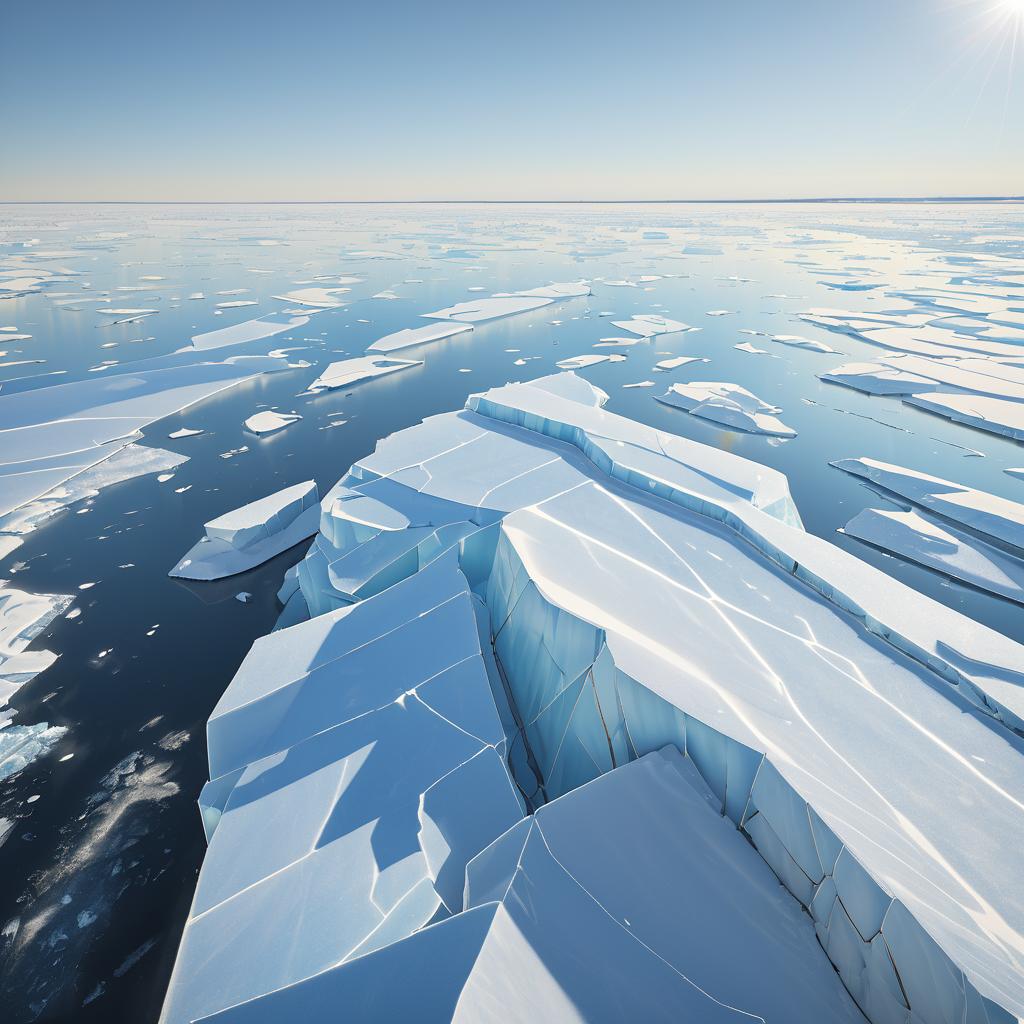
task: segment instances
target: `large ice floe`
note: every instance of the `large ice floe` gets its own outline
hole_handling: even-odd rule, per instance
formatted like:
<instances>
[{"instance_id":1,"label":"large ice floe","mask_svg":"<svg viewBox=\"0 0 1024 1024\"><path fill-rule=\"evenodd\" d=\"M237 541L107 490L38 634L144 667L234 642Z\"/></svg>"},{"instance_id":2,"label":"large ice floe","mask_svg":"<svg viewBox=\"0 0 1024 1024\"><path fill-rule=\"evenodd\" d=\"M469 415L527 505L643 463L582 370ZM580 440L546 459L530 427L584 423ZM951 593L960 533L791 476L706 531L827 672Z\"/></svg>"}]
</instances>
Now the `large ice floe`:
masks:
<instances>
[{"instance_id":1,"label":"large ice floe","mask_svg":"<svg viewBox=\"0 0 1024 1024\"><path fill-rule=\"evenodd\" d=\"M209 847L164 1008L163 1021L392 1020L764 1020L1006 1024L1024 1012L1024 759L1024 649L804 531L783 475L738 457L607 413L604 393L569 373L471 395L466 407L385 438L324 499L319 534L282 596L300 593L312 617L257 641L208 723L210 778L200 801Z\"/></svg>"},{"instance_id":2,"label":"large ice floe","mask_svg":"<svg viewBox=\"0 0 1024 1024\"><path fill-rule=\"evenodd\" d=\"M591 295L591 288L584 282L571 283L558 283L511 293L498 293L492 296L469 300L423 316L430 319L452 321L468 324L473 324L542 308L557 301Z\"/></svg>"},{"instance_id":3,"label":"large ice floe","mask_svg":"<svg viewBox=\"0 0 1024 1024\"><path fill-rule=\"evenodd\" d=\"M168 574L173 577L197 580L214 580L241 573L260 565L310 537L317 531L319 519L319 496L316 482L311 480L291 486L221 515L205 524L205 534Z\"/></svg>"}]
</instances>

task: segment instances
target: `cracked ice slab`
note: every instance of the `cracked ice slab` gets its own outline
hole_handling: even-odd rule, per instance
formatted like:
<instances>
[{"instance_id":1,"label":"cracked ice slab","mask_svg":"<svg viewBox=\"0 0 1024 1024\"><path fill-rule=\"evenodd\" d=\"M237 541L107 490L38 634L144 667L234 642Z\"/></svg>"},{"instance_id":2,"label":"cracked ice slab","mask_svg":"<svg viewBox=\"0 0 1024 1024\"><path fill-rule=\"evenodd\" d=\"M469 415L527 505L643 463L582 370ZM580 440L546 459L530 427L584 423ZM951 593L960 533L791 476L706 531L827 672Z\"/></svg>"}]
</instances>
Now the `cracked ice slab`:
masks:
<instances>
[{"instance_id":1,"label":"cracked ice slab","mask_svg":"<svg viewBox=\"0 0 1024 1024\"><path fill-rule=\"evenodd\" d=\"M454 559L449 559L357 606L276 632L258 642L215 710L209 729L211 779L200 801L210 843L161 1018L167 1024L194 1020L292 984L396 942L429 924L461 910L465 864L522 817L523 808L503 762L505 736L481 647L473 597Z\"/></svg>"},{"instance_id":2,"label":"cracked ice slab","mask_svg":"<svg viewBox=\"0 0 1024 1024\"><path fill-rule=\"evenodd\" d=\"M319 496L315 481L307 481L284 489L224 514L206 523L204 536L167 575L175 577L198 580L214 580L237 574L256 567L313 535L317 530L319 519Z\"/></svg>"},{"instance_id":3,"label":"cracked ice slab","mask_svg":"<svg viewBox=\"0 0 1024 1024\"><path fill-rule=\"evenodd\" d=\"M422 365L422 361L387 358L378 356L366 356L333 362L326 369L309 387L310 393L347 387L403 370Z\"/></svg>"},{"instance_id":4,"label":"cracked ice slab","mask_svg":"<svg viewBox=\"0 0 1024 1024\"><path fill-rule=\"evenodd\" d=\"M493 559L463 536L453 543L487 601L496 652L550 797L670 741L688 752L729 816L741 826L788 889L813 911L821 941L848 988L873 1020L946 1018L925 1011L934 999L928 978L952 978L947 1004L958 1014L985 1000L991 1020L1024 1009L1024 893L1014 858L1024 839L1022 764L1024 653L1018 644L923 596L833 545L802 531L782 476L739 458L614 416L571 373L470 397L467 411L436 417L385 440L347 475L342 486L371 495L415 524L455 520L484 527L501 520ZM328 516L314 551L326 561L362 554L371 565L378 538L335 533ZM299 571L311 609L332 590L329 575ZM415 573L431 563L414 559L398 572Z\"/></svg>"},{"instance_id":5,"label":"cracked ice slab","mask_svg":"<svg viewBox=\"0 0 1024 1024\"><path fill-rule=\"evenodd\" d=\"M943 518L965 527L989 540L1024 553L1024 504L964 485L907 468L865 457L836 460L831 465Z\"/></svg>"},{"instance_id":6,"label":"cracked ice slab","mask_svg":"<svg viewBox=\"0 0 1024 1024\"><path fill-rule=\"evenodd\" d=\"M774 415L782 410L768 404L738 384L719 382L674 383L663 396L656 396L658 401L735 430L791 439L797 433Z\"/></svg>"},{"instance_id":7,"label":"cracked ice slab","mask_svg":"<svg viewBox=\"0 0 1024 1024\"><path fill-rule=\"evenodd\" d=\"M864 509L840 531L847 535L976 587L1020 603L1024 603L1024 562L999 549L916 511L903 512L887 510Z\"/></svg>"},{"instance_id":8,"label":"cracked ice slab","mask_svg":"<svg viewBox=\"0 0 1024 1024\"><path fill-rule=\"evenodd\" d=\"M714 799L690 761L668 747L622 767L540 809L495 841L468 863L465 912L401 942L214 1017L218 1024L259 1024L288 1019L324 1020L326 1007L349 1007L349 1020L381 1020L562 1022L611 1020L737 1022L760 1019L791 1024L864 1021L816 942L811 922L729 821L720 817Z\"/></svg>"}]
</instances>

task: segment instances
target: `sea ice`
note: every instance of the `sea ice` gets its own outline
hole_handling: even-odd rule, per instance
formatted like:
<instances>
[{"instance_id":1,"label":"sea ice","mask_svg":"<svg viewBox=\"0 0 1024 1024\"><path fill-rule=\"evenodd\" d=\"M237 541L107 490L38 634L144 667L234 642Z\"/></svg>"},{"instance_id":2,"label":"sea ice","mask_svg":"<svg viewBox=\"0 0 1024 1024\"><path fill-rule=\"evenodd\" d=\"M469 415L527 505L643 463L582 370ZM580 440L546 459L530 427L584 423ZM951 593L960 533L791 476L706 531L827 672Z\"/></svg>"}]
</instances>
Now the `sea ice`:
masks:
<instances>
[{"instance_id":1,"label":"sea ice","mask_svg":"<svg viewBox=\"0 0 1024 1024\"><path fill-rule=\"evenodd\" d=\"M841 532L903 558L943 573L955 579L1024 605L1024 562L1000 549L917 511L903 512L868 508L862 511L849 522Z\"/></svg>"},{"instance_id":2,"label":"sea ice","mask_svg":"<svg viewBox=\"0 0 1024 1024\"><path fill-rule=\"evenodd\" d=\"M293 414L283 414L270 410L264 410L253 415L246 419L244 425L245 429L258 435L265 435L277 432L302 419L301 415Z\"/></svg>"},{"instance_id":3,"label":"sea ice","mask_svg":"<svg viewBox=\"0 0 1024 1024\"><path fill-rule=\"evenodd\" d=\"M220 516L206 524L206 534L168 574L173 577L200 580L220 579L252 569L308 538L316 532L319 516L319 497L315 481L307 481L279 491Z\"/></svg>"},{"instance_id":4,"label":"sea ice","mask_svg":"<svg viewBox=\"0 0 1024 1024\"><path fill-rule=\"evenodd\" d=\"M280 295L275 295L274 298L301 306L317 309L325 309L338 308L346 304L344 302L336 297L348 293L351 289L347 287L326 288L322 287L308 287L293 290Z\"/></svg>"},{"instance_id":5,"label":"sea ice","mask_svg":"<svg viewBox=\"0 0 1024 1024\"><path fill-rule=\"evenodd\" d=\"M829 463L834 467L862 479L886 492L893 494L931 513L964 527L999 545L1024 554L1024 504L964 485L907 468L865 457L840 459Z\"/></svg>"},{"instance_id":6,"label":"sea ice","mask_svg":"<svg viewBox=\"0 0 1024 1024\"><path fill-rule=\"evenodd\" d=\"M191 347L196 350L203 351L244 344L274 336L289 330L299 328L309 323L309 315L299 315L273 314L268 316L247 321L228 327L194 336L191 341Z\"/></svg>"},{"instance_id":7,"label":"sea ice","mask_svg":"<svg viewBox=\"0 0 1024 1024\"><path fill-rule=\"evenodd\" d=\"M777 437L791 438L796 436L796 432L776 417L781 410L764 402L758 397L739 385L720 382L694 382L687 384L673 384L664 396L656 396L658 401L684 410L696 416L713 421L731 429Z\"/></svg>"},{"instance_id":8,"label":"sea ice","mask_svg":"<svg viewBox=\"0 0 1024 1024\"><path fill-rule=\"evenodd\" d=\"M612 321L613 326L642 337L652 337L664 334L668 334L696 330L684 323L654 314L644 314L642 315L633 315L630 320L620 321Z\"/></svg>"},{"instance_id":9,"label":"sea ice","mask_svg":"<svg viewBox=\"0 0 1024 1024\"><path fill-rule=\"evenodd\" d=\"M570 370L583 369L606 361L613 362L624 361L626 357L619 354L583 354L559 360L556 364L560 368Z\"/></svg>"},{"instance_id":10,"label":"sea ice","mask_svg":"<svg viewBox=\"0 0 1024 1024\"><path fill-rule=\"evenodd\" d=\"M473 325L468 323L439 323L411 329L405 329L378 339L368 347L367 352L390 352L410 347L429 343L440 340L465 332L473 330Z\"/></svg>"},{"instance_id":11,"label":"sea ice","mask_svg":"<svg viewBox=\"0 0 1024 1024\"><path fill-rule=\"evenodd\" d=\"M905 586L843 550L803 531L782 475L720 451L614 416L603 409L604 395L570 373L472 395L464 411L430 418L381 442L325 499L320 531L297 573L314 625L356 612L455 557L472 589L514 722L508 749L508 769L533 808L670 743L687 754L723 811L812 917L819 941L854 999L872 1021L1007 1020L1024 1012L1024 982L1015 950L1024 947L1024 896L1016 855L1024 840L1024 650L1014 642ZM311 705L293 720L314 729L325 713ZM265 757L286 744L289 726L259 747ZM283 715L293 701L269 682ZM253 706L253 735L267 735ZM215 777L240 763L211 764Z\"/></svg>"},{"instance_id":12,"label":"sea ice","mask_svg":"<svg viewBox=\"0 0 1024 1024\"><path fill-rule=\"evenodd\" d=\"M370 356L364 356L333 362L326 369L309 387L310 392L333 390L350 386L406 369L422 365L422 361Z\"/></svg>"},{"instance_id":13,"label":"sea ice","mask_svg":"<svg viewBox=\"0 0 1024 1024\"><path fill-rule=\"evenodd\" d=\"M770 340L776 343L826 354L835 354L838 352L823 342L794 335L775 335L770 337Z\"/></svg>"}]
</instances>

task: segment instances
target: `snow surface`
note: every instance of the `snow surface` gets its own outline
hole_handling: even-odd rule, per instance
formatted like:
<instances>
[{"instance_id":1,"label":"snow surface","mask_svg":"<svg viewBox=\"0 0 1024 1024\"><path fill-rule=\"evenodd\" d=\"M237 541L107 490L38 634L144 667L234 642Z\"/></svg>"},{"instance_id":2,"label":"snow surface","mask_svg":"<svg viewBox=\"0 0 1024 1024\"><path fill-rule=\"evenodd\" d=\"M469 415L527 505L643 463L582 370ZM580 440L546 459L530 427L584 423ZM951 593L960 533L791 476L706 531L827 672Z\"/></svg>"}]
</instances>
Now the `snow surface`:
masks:
<instances>
[{"instance_id":1,"label":"snow surface","mask_svg":"<svg viewBox=\"0 0 1024 1024\"><path fill-rule=\"evenodd\" d=\"M735 430L785 438L796 437L796 432L775 416L782 410L766 403L751 392L737 384L721 382L693 382L685 384L673 384L664 396L657 396L658 401Z\"/></svg>"}]
</instances>

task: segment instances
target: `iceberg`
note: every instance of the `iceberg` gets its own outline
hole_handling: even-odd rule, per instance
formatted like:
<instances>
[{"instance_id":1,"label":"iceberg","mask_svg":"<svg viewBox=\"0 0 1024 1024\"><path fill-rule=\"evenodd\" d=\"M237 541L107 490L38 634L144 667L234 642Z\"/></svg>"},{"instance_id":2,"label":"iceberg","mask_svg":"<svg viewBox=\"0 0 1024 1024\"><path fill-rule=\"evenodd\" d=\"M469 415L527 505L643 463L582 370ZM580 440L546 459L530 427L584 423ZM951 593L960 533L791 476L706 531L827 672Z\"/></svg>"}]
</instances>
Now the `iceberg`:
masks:
<instances>
[{"instance_id":1,"label":"iceberg","mask_svg":"<svg viewBox=\"0 0 1024 1024\"><path fill-rule=\"evenodd\" d=\"M206 523L204 536L167 575L173 577L197 580L214 580L234 575L256 567L296 545L316 533L319 519L319 496L315 481L307 481L284 489L224 514Z\"/></svg>"},{"instance_id":2,"label":"iceberg","mask_svg":"<svg viewBox=\"0 0 1024 1024\"><path fill-rule=\"evenodd\" d=\"M735 430L784 438L796 437L796 432L776 417L781 410L766 403L740 385L720 382L694 382L689 384L673 384L664 396L656 396L658 401Z\"/></svg>"},{"instance_id":3,"label":"iceberg","mask_svg":"<svg viewBox=\"0 0 1024 1024\"><path fill-rule=\"evenodd\" d=\"M966 528L997 546L1003 546L1018 554L1024 554L1024 504L961 484L904 467L865 457L836 460L830 463L833 467L860 478L884 492L897 496L945 520Z\"/></svg>"},{"instance_id":4,"label":"iceberg","mask_svg":"<svg viewBox=\"0 0 1024 1024\"><path fill-rule=\"evenodd\" d=\"M993 546L919 512L880 510L868 508L859 513L840 532L905 559L942 573L952 578L1024 605L1024 562Z\"/></svg>"},{"instance_id":5,"label":"iceberg","mask_svg":"<svg viewBox=\"0 0 1024 1024\"><path fill-rule=\"evenodd\" d=\"M308 388L309 393L343 388L406 369L422 365L422 361L366 356L333 362L326 369Z\"/></svg>"},{"instance_id":6,"label":"iceberg","mask_svg":"<svg viewBox=\"0 0 1024 1024\"><path fill-rule=\"evenodd\" d=\"M300 1012L317 1019L452 1019L599 1019L847 1019L851 1000L871 1023L975 1021L1005 1024L1024 1013L1024 888L1018 864L1024 831L1024 648L804 530L782 473L607 412L605 394L570 372L471 395L464 408L391 435L352 467L321 504L320 530L295 575L311 618L257 641L209 722L210 782L199 801L210 845L164 1009L164 1020L277 1021Z\"/></svg>"}]
</instances>

